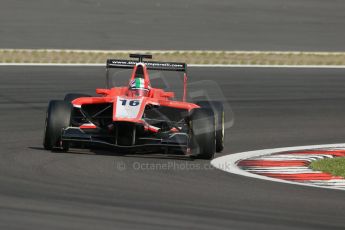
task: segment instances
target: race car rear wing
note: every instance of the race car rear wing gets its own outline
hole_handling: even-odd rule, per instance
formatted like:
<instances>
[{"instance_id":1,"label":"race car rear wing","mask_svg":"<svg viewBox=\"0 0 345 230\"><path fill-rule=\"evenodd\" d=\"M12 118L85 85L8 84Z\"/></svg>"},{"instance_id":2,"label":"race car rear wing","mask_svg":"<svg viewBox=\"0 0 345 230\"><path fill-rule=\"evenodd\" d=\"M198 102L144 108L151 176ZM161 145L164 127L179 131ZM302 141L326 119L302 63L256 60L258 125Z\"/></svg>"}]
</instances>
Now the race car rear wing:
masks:
<instances>
[{"instance_id":1,"label":"race car rear wing","mask_svg":"<svg viewBox=\"0 0 345 230\"><path fill-rule=\"evenodd\" d=\"M187 64L185 63L171 62L161 62L147 61L143 61L140 63L143 63L146 65L147 69L152 70L173 71L177 71L186 72L187 68ZM140 62L135 60L130 60L112 59L108 59L106 63L106 67L109 68L121 68L132 69L136 64Z\"/></svg>"},{"instance_id":2,"label":"race car rear wing","mask_svg":"<svg viewBox=\"0 0 345 230\"><path fill-rule=\"evenodd\" d=\"M187 89L187 64L185 63L173 62L162 62L146 61L142 60L145 58L148 59L152 59L152 55L146 54L129 54L130 58L138 58L138 60L130 60L112 59L108 59L106 63L107 72L106 77L107 75L107 84L109 81L109 68L118 68L133 69L135 65L139 63L143 63L145 64L147 69L152 70L173 71L178 71L183 72L183 101L186 101ZM108 84L108 88L110 87Z\"/></svg>"}]
</instances>

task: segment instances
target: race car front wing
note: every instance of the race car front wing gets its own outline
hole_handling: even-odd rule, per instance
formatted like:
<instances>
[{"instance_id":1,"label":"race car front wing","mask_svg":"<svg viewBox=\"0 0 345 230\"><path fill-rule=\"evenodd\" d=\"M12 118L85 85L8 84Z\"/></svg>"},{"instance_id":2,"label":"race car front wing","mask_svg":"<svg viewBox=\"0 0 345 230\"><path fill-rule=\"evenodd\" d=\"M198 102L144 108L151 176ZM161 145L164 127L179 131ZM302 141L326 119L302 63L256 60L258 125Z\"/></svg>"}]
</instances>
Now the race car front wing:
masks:
<instances>
[{"instance_id":1,"label":"race car front wing","mask_svg":"<svg viewBox=\"0 0 345 230\"><path fill-rule=\"evenodd\" d=\"M137 137L133 144L127 145L121 145L117 143L114 136L108 136L96 133L87 133L79 127L68 127L62 130L61 141L67 143L74 144L83 144L99 146L108 147L116 149L128 149L157 147L158 148L175 148L183 150L187 149L189 140L189 134L181 132L167 133L162 134L155 137Z\"/></svg>"}]
</instances>

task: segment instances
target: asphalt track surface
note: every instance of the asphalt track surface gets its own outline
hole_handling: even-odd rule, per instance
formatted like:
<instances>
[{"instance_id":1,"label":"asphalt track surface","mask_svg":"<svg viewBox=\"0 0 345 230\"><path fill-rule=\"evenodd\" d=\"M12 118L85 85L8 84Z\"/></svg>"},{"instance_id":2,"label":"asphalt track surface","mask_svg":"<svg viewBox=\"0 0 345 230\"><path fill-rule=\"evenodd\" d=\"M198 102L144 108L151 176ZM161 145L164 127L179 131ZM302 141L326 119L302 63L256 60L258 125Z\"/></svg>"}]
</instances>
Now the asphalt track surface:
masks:
<instances>
[{"instance_id":1,"label":"asphalt track surface","mask_svg":"<svg viewBox=\"0 0 345 230\"><path fill-rule=\"evenodd\" d=\"M345 207L344 192L264 181L230 174L210 167L209 161L199 160L192 161L156 156L120 156L105 152L74 151L70 153L53 153L42 149L42 136L45 111L48 100L62 98L66 92L93 93L95 88L104 85L104 69L100 67L0 67L0 116L1 120L0 139L0 229L193 229L345 229ZM345 93L345 70L335 69L213 68L191 68L189 77L195 81L211 78L220 85L235 115L234 126L228 130L225 150L221 155L243 151L276 147L344 142Z\"/></svg>"},{"instance_id":2,"label":"asphalt track surface","mask_svg":"<svg viewBox=\"0 0 345 230\"><path fill-rule=\"evenodd\" d=\"M51 0L2 0L0 10L0 48L32 48L107 49L156 49L247 50L284 50L323 51L345 51L345 5L343 0L220 0L215 1L205 0L180 0L170 1L148 0L128 0L124 1L112 0L63 0L59 1Z\"/></svg>"}]
</instances>

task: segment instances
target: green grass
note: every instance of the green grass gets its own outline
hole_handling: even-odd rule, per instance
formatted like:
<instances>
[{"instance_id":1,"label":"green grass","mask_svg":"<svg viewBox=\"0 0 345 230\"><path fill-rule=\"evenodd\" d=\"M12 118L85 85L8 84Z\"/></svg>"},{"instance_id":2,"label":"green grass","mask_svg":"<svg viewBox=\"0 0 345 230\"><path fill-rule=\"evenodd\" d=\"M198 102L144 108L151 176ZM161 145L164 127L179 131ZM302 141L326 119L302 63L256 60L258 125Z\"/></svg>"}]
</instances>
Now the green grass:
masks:
<instances>
[{"instance_id":1,"label":"green grass","mask_svg":"<svg viewBox=\"0 0 345 230\"><path fill-rule=\"evenodd\" d=\"M321 171L330 173L333 175L345 177L345 157L337 157L339 158L334 158L321 160L312 162L310 166L313 170Z\"/></svg>"}]
</instances>

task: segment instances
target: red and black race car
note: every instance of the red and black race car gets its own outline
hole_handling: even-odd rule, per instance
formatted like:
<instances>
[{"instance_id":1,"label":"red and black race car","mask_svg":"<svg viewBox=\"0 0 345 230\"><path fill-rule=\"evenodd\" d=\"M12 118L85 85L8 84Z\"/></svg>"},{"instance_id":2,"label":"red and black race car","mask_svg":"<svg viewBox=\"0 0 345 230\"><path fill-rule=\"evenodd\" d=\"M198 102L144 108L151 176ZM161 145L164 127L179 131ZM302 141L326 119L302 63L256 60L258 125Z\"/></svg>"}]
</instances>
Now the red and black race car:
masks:
<instances>
[{"instance_id":1,"label":"red and black race car","mask_svg":"<svg viewBox=\"0 0 345 230\"><path fill-rule=\"evenodd\" d=\"M61 150L66 151L70 148L86 148L109 147L114 151L130 153L158 152L180 154L203 159L212 159L215 153L222 151L224 143L224 114L222 102L213 101L202 101L191 103L186 101L187 95L187 67L186 63L144 61L143 59L151 59L152 55L131 54L130 57L137 59L129 60L108 59L106 65L108 88L96 88L97 97L83 94L73 93L67 94L63 100L53 100L49 102L46 116L43 145L46 150ZM162 73L168 72L182 75L183 88L180 92L182 96L178 100L175 93L159 88L154 88L151 79L162 80ZM126 85L118 87L111 84L119 81L120 75L127 76ZM115 75L110 72L116 70Z\"/></svg>"}]
</instances>

